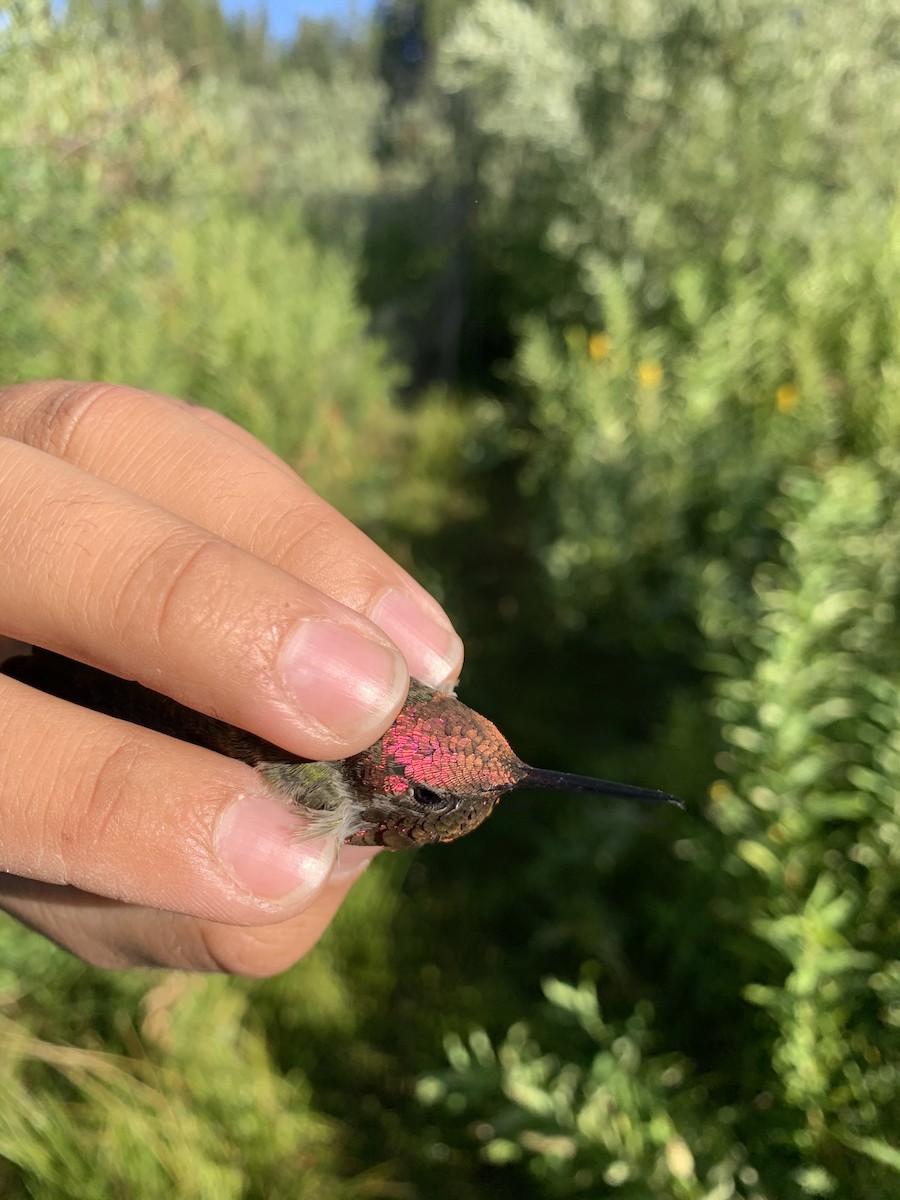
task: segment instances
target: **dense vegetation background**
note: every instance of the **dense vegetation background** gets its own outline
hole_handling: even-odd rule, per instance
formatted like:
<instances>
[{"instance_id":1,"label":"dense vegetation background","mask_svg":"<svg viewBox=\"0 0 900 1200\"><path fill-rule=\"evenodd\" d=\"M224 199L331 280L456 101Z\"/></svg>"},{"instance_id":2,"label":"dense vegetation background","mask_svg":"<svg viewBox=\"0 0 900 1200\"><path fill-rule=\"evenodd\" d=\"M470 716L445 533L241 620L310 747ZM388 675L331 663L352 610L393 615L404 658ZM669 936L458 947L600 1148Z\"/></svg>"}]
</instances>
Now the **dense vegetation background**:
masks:
<instances>
[{"instance_id":1,"label":"dense vegetation background","mask_svg":"<svg viewBox=\"0 0 900 1200\"><path fill-rule=\"evenodd\" d=\"M900 1168L900 645L897 604L900 581L900 25L893 0L668 0L393 0L354 30L306 21L291 45L272 45L262 22L226 22L214 0L71 0L66 13L38 0L0 3L0 379L105 376L216 405L264 438L440 595L468 640L464 699L495 717L527 760L668 787L691 800L695 817L539 797L512 800L471 840L375 864L322 946L295 970L269 983L89 970L8 921L0 925L0 1192L12 1198L529 1198L621 1196L630 1200L781 1200L892 1195Z\"/></svg>"}]
</instances>

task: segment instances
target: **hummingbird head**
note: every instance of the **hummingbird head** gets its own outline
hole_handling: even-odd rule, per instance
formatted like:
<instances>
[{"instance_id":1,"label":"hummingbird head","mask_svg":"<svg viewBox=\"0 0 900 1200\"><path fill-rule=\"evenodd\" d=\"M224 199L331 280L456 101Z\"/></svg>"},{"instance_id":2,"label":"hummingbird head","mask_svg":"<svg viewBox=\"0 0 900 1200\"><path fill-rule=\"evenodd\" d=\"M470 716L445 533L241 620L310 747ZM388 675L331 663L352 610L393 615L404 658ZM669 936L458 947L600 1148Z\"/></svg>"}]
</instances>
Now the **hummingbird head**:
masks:
<instances>
[{"instance_id":1,"label":"hummingbird head","mask_svg":"<svg viewBox=\"0 0 900 1200\"><path fill-rule=\"evenodd\" d=\"M521 761L494 724L450 695L433 690L413 680L406 704L389 730L373 746L344 763L344 779L363 805L358 815L361 826L347 839L351 844L387 846L394 849L441 841L450 841L476 828L488 817L502 794L520 787L548 788L627 797L653 802L679 802L666 793L596 779L533 768Z\"/></svg>"}]
</instances>

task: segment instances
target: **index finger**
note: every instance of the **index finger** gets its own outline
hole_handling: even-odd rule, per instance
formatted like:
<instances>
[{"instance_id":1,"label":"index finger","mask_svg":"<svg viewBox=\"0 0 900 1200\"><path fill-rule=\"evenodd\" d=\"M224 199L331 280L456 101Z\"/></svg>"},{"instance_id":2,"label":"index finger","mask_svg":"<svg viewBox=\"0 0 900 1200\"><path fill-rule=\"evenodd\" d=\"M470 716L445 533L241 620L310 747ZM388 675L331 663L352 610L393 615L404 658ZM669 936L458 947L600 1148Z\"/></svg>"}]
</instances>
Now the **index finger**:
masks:
<instances>
[{"instance_id":1,"label":"index finger","mask_svg":"<svg viewBox=\"0 0 900 1200\"><path fill-rule=\"evenodd\" d=\"M167 694L188 707L219 717L309 759L335 759L369 746L396 716L409 688L404 659L383 632L366 619L288 573L172 513L58 459L8 439L0 441L0 619L0 630L13 637L51 649Z\"/></svg>"},{"instance_id":2,"label":"index finger","mask_svg":"<svg viewBox=\"0 0 900 1200\"><path fill-rule=\"evenodd\" d=\"M436 687L458 678L463 644L439 604L410 575L249 434L217 415L165 397L113 384L52 383L19 385L0 391L0 436L12 437L91 473L198 525L287 572L373 621L404 653L411 675Z\"/></svg>"}]
</instances>

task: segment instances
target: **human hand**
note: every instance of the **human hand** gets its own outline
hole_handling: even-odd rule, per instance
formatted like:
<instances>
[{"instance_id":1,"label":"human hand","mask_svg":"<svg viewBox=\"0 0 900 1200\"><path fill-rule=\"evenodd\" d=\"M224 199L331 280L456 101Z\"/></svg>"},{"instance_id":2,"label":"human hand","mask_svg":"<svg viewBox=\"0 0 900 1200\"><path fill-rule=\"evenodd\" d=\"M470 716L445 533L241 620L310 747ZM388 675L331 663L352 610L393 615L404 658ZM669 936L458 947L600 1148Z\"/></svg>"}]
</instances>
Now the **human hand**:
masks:
<instances>
[{"instance_id":1,"label":"human hand","mask_svg":"<svg viewBox=\"0 0 900 1200\"><path fill-rule=\"evenodd\" d=\"M435 686L458 677L463 645L437 603L396 564L253 437L218 414L165 397L109 384L73 384L55 381L0 390L0 632L132 679L193 708L235 724L308 759L335 759L365 749L389 726L405 699L409 673ZM297 840L298 820L247 765L64 702L0 675L0 907L93 964L109 967L161 966L265 976L285 969L311 949L374 851L345 846L335 864L333 844Z\"/></svg>"}]
</instances>

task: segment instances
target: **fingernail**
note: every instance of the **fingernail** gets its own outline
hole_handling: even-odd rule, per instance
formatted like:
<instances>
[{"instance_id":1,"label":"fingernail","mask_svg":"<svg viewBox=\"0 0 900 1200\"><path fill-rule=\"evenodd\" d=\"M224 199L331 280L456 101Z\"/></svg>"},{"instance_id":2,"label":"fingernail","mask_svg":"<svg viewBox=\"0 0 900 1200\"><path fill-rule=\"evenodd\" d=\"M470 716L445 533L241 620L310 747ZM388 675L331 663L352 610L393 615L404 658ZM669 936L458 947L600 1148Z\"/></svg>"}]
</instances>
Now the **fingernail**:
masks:
<instances>
[{"instance_id":1,"label":"fingernail","mask_svg":"<svg viewBox=\"0 0 900 1200\"><path fill-rule=\"evenodd\" d=\"M440 623L404 592L392 589L384 593L371 611L371 619L391 638L404 654L411 676L436 688L457 678L463 654L463 643L451 626Z\"/></svg>"},{"instance_id":2,"label":"fingernail","mask_svg":"<svg viewBox=\"0 0 900 1200\"><path fill-rule=\"evenodd\" d=\"M301 709L327 729L341 737L364 737L370 732L376 736L388 713L404 700L408 684L405 662L396 651L370 639L350 628L326 620L308 620L301 623L287 639L281 650L280 669L284 685Z\"/></svg>"},{"instance_id":3,"label":"fingernail","mask_svg":"<svg viewBox=\"0 0 900 1200\"><path fill-rule=\"evenodd\" d=\"M265 795L252 794L239 797L222 813L216 834L216 845L219 858L232 877L246 890L264 899L298 902L315 894L328 878L334 865L337 848L333 839L301 840L302 825L296 814L283 804Z\"/></svg>"}]
</instances>

